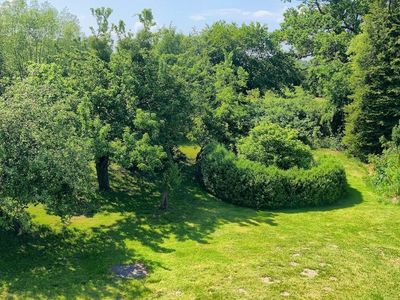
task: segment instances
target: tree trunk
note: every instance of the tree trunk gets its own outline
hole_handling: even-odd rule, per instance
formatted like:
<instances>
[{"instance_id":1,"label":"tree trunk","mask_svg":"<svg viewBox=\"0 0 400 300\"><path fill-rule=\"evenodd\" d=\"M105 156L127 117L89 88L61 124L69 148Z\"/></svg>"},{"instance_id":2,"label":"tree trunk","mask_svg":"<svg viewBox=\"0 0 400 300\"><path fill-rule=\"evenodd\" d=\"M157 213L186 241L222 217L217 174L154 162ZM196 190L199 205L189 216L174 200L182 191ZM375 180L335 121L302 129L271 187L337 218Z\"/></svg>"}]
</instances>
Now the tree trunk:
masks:
<instances>
[{"instance_id":1,"label":"tree trunk","mask_svg":"<svg viewBox=\"0 0 400 300\"><path fill-rule=\"evenodd\" d=\"M14 218L10 220L12 224L10 229L16 234L19 235L23 234L22 233L22 225L20 221ZM5 222L9 221L6 219L10 217L0 208L0 219L2 218L6 218Z\"/></svg>"},{"instance_id":2,"label":"tree trunk","mask_svg":"<svg viewBox=\"0 0 400 300\"><path fill-rule=\"evenodd\" d=\"M21 223L17 220L13 220L12 223L13 221L13 225L12 227L15 234L20 235L22 234L22 228Z\"/></svg>"},{"instance_id":3,"label":"tree trunk","mask_svg":"<svg viewBox=\"0 0 400 300\"><path fill-rule=\"evenodd\" d=\"M164 193L163 193L160 205L160 210L164 210L164 211L168 209L168 203L169 193L168 191L164 191Z\"/></svg>"},{"instance_id":4,"label":"tree trunk","mask_svg":"<svg viewBox=\"0 0 400 300\"><path fill-rule=\"evenodd\" d=\"M110 189L109 176L108 172L109 162L109 158L106 156L105 156L98 158L96 161L96 168L97 176L99 191L109 191Z\"/></svg>"},{"instance_id":5,"label":"tree trunk","mask_svg":"<svg viewBox=\"0 0 400 300\"><path fill-rule=\"evenodd\" d=\"M201 148L196 157L196 161L194 174L196 181L200 184L202 184L203 183L201 171L200 165L200 161L202 157L204 150L205 147L201 147Z\"/></svg>"}]
</instances>

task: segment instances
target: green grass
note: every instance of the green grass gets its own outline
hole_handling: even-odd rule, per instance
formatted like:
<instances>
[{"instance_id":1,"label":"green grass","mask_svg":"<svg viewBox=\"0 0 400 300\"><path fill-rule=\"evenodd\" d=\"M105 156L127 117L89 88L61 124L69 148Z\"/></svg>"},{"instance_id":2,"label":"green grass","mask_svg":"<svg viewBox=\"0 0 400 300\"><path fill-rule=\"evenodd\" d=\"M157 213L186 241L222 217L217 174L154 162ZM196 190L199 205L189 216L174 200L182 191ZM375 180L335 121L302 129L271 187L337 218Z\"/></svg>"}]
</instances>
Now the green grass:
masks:
<instances>
[{"instance_id":1,"label":"green grass","mask_svg":"<svg viewBox=\"0 0 400 300\"><path fill-rule=\"evenodd\" d=\"M400 294L400 207L382 203L365 182L366 170L363 165L336 152L329 152L345 165L350 186L349 196L336 206L310 210L260 211L237 207L221 202L203 191L194 181L189 170L181 188L170 204L170 210L163 214L157 208L159 197L157 186L146 184L139 190L136 180L114 168L112 179L115 191L101 198L102 206L93 218L75 217L68 229L63 231L58 218L46 215L41 207L31 208L37 227L33 233L18 237L0 232L0 298L33 299L140 299L280 299L282 292L290 293L290 298L317 299L397 299ZM151 275L145 280L116 280L109 271L114 264L144 262L150 269ZM309 279L299 274L306 268L318 271L318 276ZM274 284L263 283L263 277L270 277Z\"/></svg>"}]
</instances>

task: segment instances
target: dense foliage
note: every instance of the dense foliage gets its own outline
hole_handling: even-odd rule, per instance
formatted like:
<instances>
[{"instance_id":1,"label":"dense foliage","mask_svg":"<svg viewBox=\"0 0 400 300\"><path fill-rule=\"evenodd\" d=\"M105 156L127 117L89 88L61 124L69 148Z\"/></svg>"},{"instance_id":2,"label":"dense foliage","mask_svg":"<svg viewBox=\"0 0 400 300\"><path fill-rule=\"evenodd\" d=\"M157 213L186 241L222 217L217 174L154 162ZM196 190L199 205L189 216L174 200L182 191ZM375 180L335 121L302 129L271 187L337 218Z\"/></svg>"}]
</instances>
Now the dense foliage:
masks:
<instances>
[{"instance_id":1,"label":"dense foliage","mask_svg":"<svg viewBox=\"0 0 400 300\"><path fill-rule=\"evenodd\" d=\"M352 89L349 83L351 72L348 62L349 58L348 47L353 37L360 33L363 16L368 12L370 0L302 0L298 7L287 9L280 33L281 38L292 46L292 50L298 58L305 59L304 64L305 79L302 84L315 95L321 97L326 97L336 109L332 124L334 131L340 134L343 130L344 115L343 109L351 100Z\"/></svg>"},{"instance_id":2,"label":"dense foliage","mask_svg":"<svg viewBox=\"0 0 400 300\"><path fill-rule=\"evenodd\" d=\"M381 191L385 194L389 196L396 197L400 196L400 124L393 129L392 136L392 140L384 145L385 149L380 157L376 155L370 157L370 161L374 167L374 173L372 177L372 183Z\"/></svg>"},{"instance_id":3,"label":"dense foliage","mask_svg":"<svg viewBox=\"0 0 400 300\"><path fill-rule=\"evenodd\" d=\"M346 191L347 184L344 169L332 159L326 158L321 159L316 166L308 170L293 168L289 170L282 170L275 167L267 167L259 163L237 157L222 146L217 144L212 144L203 152L200 163L203 182L206 188L212 193L221 199L234 204L261 209L294 208L326 205L335 203L343 197Z\"/></svg>"},{"instance_id":4,"label":"dense foliage","mask_svg":"<svg viewBox=\"0 0 400 300\"><path fill-rule=\"evenodd\" d=\"M70 108L70 102L75 100L62 95L54 84L46 83L40 84L33 82L28 79L9 88L0 100L0 226L17 230L27 222L24 209L30 204L43 203L49 211L64 218L77 214L85 213L90 203L92 190L91 177L92 171L89 166L90 154L88 141L80 136L76 126L79 121L77 117ZM21 224L14 220L19 220Z\"/></svg>"},{"instance_id":5,"label":"dense foliage","mask_svg":"<svg viewBox=\"0 0 400 300\"><path fill-rule=\"evenodd\" d=\"M299 88L294 92L286 92L284 96L280 96L270 93L266 94L260 105L259 118L261 120L277 124L282 127L294 129L298 131L298 136L300 140L307 144L315 147L328 146L336 146L340 143L334 141L338 139L334 134L331 125L335 113L335 109L325 98L317 98L309 94Z\"/></svg>"},{"instance_id":6,"label":"dense foliage","mask_svg":"<svg viewBox=\"0 0 400 300\"><path fill-rule=\"evenodd\" d=\"M30 63L47 63L54 62L60 53L66 53L76 47L80 36L80 29L78 23L77 18L66 11L59 12L47 3L40 4L34 1L30 4L23 0L17 0L13 1L4 1L0 6L0 51L2 75L9 78L22 77L27 74L27 68Z\"/></svg>"},{"instance_id":7,"label":"dense foliage","mask_svg":"<svg viewBox=\"0 0 400 300\"><path fill-rule=\"evenodd\" d=\"M258 162L268 166L274 165L282 169L287 169L295 167L308 168L311 166L313 159L310 148L302 143L298 138L298 134L296 130L283 128L276 124L264 122L252 129L247 137L242 138L239 142L238 147L239 157Z\"/></svg>"},{"instance_id":8,"label":"dense foliage","mask_svg":"<svg viewBox=\"0 0 400 300\"><path fill-rule=\"evenodd\" d=\"M363 33L355 38L352 43L351 52L354 53L353 59L355 94L355 99L349 108L349 116L347 124L345 142L350 152L364 160L370 154L380 153L382 150L380 142L381 137L389 139L393 128L398 122L400 118L400 49L399 41L400 31L400 3L394 0L391 5L384 1L376 1L371 12L366 18L363 27Z\"/></svg>"}]
</instances>

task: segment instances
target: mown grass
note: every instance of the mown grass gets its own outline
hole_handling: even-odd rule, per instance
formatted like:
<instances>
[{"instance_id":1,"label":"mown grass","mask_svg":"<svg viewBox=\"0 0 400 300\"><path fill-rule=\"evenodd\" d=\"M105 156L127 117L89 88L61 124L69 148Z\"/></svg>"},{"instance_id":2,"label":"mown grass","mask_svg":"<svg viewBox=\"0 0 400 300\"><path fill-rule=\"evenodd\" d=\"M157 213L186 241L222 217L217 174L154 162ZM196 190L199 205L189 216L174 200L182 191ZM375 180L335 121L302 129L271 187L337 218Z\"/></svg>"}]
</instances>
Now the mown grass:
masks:
<instances>
[{"instance_id":1,"label":"mown grass","mask_svg":"<svg viewBox=\"0 0 400 300\"><path fill-rule=\"evenodd\" d=\"M140 189L135 179L114 167L113 176L114 192L103 196L101 208L92 218L75 217L67 230L63 230L58 218L46 215L41 207L31 208L37 227L33 233L18 237L1 232L0 249L0 298L21 299L137 299L280 299L284 292L292 299L399 299L400 288L400 207L382 203L364 181L366 170L363 165L336 152L327 152L345 164L349 183L349 196L335 206L309 210L261 211L237 207L224 203L207 194L195 183L189 167L181 188L171 201L169 211L162 213L158 211L159 193L156 185L144 183ZM144 262L152 273L144 280L120 280L112 277L110 270L114 264ZM318 271L318 275L312 279L299 274L306 268ZM266 283L266 276L274 283Z\"/></svg>"}]
</instances>

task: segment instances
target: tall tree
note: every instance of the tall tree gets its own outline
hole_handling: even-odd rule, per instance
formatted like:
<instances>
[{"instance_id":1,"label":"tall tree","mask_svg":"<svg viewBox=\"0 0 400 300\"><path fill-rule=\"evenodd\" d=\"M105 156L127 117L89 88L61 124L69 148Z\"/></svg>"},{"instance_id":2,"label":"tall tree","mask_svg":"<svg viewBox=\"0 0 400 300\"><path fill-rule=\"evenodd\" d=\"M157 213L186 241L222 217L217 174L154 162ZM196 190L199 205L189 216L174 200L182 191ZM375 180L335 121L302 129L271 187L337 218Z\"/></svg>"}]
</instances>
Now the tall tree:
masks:
<instances>
[{"instance_id":1,"label":"tall tree","mask_svg":"<svg viewBox=\"0 0 400 300\"><path fill-rule=\"evenodd\" d=\"M390 139L392 129L398 122L400 118L400 38L400 1L393 1L375 0L371 12L365 19L362 34L355 38L349 52L353 54L352 63L354 74L353 82L355 87L355 101L349 108L349 115L347 121L345 143L351 153L361 158L365 159L368 154L378 153L382 151L380 138Z\"/></svg>"},{"instance_id":2,"label":"tall tree","mask_svg":"<svg viewBox=\"0 0 400 300\"><path fill-rule=\"evenodd\" d=\"M248 81L246 85L246 89L258 89L263 92L267 90L273 90L279 92L286 88L299 84L301 76L294 59L292 55L283 51L278 40L268 31L268 27L259 23L244 24L239 26L222 22L217 22L203 30L199 36L202 50L206 52L210 59L211 65L216 65L225 61L225 53L232 53L232 60L235 67L242 67L249 75Z\"/></svg>"},{"instance_id":3,"label":"tall tree","mask_svg":"<svg viewBox=\"0 0 400 300\"><path fill-rule=\"evenodd\" d=\"M174 162L174 152L188 131L191 114L191 103L186 82L177 63L182 53L181 47L183 37L172 28L165 28L155 32L151 31L156 23L151 10L145 9L138 16L144 28L135 34L121 32L114 58L120 60L118 64L118 74L129 74L130 84L122 84L126 89L124 93L135 95L135 110L133 122L126 127L124 136L118 148L120 155L128 168L141 171L143 175L158 176L164 179L161 209L166 209L168 205L168 198L173 186L177 183L177 168ZM121 77L122 81L126 80Z\"/></svg>"},{"instance_id":4,"label":"tall tree","mask_svg":"<svg viewBox=\"0 0 400 300\"><path fill-rule=\"evenodd\" d=\"M42 65L31 68L27 79L14 85L8 89L0 100L0 226L18 231L28 222L25 210L30 204L43 204L48 211L65 219L76 214L81 214L87 210L92 190L90 162L91 158L88 140L79 134L79 119L72 106L79 100L69 95L67 88L63 88L64 82L57 67L53 65Z\"/></svg>"},{"instance_id":5,"label":"tall tree","mask_svg":"<svg viewBox=\"0 0 400 300\"><path fill-rule=\"evenodd\" d=\"M364 0L302 0L298 7L288 9L284 15L284 21L281 26L280 35L281 39L289 44L291 50L298 58L303 60L306 77L303 85L317 97L326 97L336 108L336 113L333 119L332 127L336 133L341 134L344 126L344 107L351 102L350 98L352 91L350 82L351 71L347 52L351 39L359 33L363 16L367 13L370 1Z\"/></svg>"},{"instance_id":6,"label":"tall tree","mask_svg":"<svg viewBox=\"0 0 400 300\"><path fill-rule=\"evenodd\" d=\"M2 53L3 67L10 76L17 76L22 77L26 75L28 65L32 63L49 63L54 61L54 57L61 51L68 51L75 46L80 37L80 29L78 23L77 18L65 11L59 12L47 2L40 4L33 2L29 4L24 0L16 0L14 1L6 1L0 4L0 52Z\"/></svg>"},{"instance_id":7,"label":"tall tree","mask_svg":"<svg viewBox=\"0 0 400 300\"><path fill-rule=\"evenodd\" d=\"M113 9L101 7L103 8L91 9L92 14L95 18L97 23L97 28L91 28L92 34L88 39L89 48L93 51L94 55L87 55L85 59L81 60L78 67L74 69L73 76L78 87L82 97L87 100L82 102L80 106L80 112L88 134L92 139L93 150L95 158L97 177L100 191L106 191L110 190L109 173L108 169L110 161L111 151L111 141L120 134L118 123L123 124L122 120L118 119L126 108L125 98L121 99L113 99L112 74L110 70L110 63L113 50L113 41L111 37L112 27L108 21ZM80 79L85 77L85 82Z\"/></svg>"}]
</instances>

